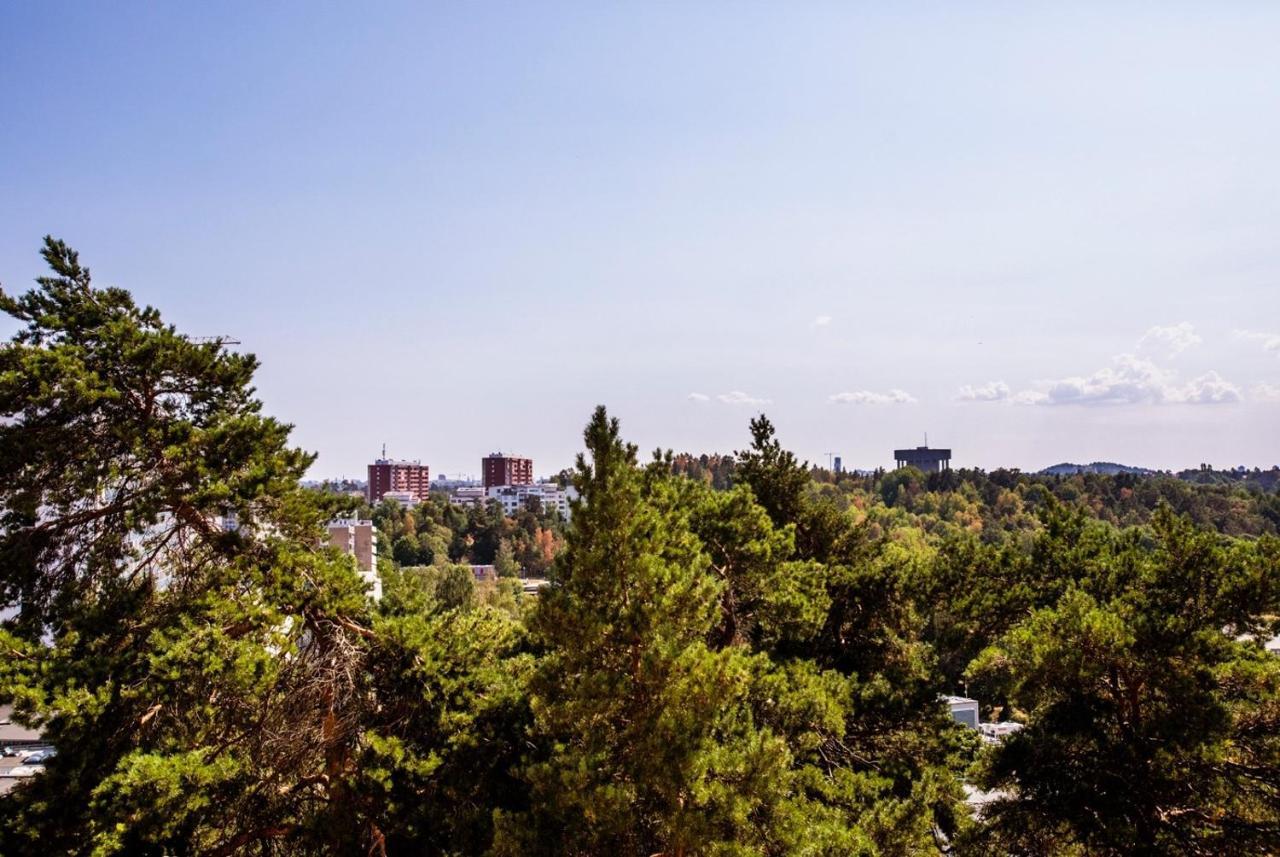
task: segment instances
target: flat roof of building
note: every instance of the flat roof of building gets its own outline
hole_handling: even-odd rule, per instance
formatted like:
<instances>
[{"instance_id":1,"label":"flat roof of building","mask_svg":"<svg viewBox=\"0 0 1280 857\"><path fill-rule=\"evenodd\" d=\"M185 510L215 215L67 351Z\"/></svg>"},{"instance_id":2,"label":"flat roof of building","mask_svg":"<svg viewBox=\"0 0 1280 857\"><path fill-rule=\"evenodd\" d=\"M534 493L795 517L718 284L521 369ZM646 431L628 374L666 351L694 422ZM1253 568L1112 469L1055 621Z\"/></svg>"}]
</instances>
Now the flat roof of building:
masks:
<instances>
[{"instance_id":1,"label":"flat roof of building","mask_svg":"<svg viewBox=\"0 0 1280 857\"><path fill-rule=\"evenodd\" d=\"M901 459L916 458L950 458L952 450L948 448L938 448L917 447L905 449L894 449L895 458Z\"/></svg>"},{"instance_id":2,"label":"flat roof of building","mask_svg":"<svg viewBox=\"0 0 1280 857\"><path fill-rule=\"evenodd\" d=\"M0 745L14 743L36 742L41 740L41 733L37 730L12 722L12 706L0 706Z\"/></svg>"}]
</instances>

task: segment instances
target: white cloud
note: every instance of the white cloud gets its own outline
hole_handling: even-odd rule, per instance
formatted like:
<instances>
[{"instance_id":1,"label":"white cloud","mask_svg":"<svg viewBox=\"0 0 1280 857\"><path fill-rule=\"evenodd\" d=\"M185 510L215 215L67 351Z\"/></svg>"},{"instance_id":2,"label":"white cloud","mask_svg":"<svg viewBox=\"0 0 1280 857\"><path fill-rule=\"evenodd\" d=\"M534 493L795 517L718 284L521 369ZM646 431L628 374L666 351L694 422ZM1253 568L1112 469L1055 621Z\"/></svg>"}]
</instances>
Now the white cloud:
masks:
<instances>
[{"instance_id":1,"label":"white cloud","mask_svg":"<svg viewBox=\"0 0 1280 857\"><path fill-rule=\"evenodd\" d=\"M1166 352L1168 356L1175 356L1188 348L1198 344L1202 342L1202 338L1194 332L1193 324L1184 321L1176 325L1168 326L1154 326L1149 328L1138 341L1136 347L1138 351L1146 350L1150 351L1161 350Z\"/></svg>"},{"instance_id":2,"label":"white cloud","mask_svg":"<svg viewBox=\"0 0 1280 857\"><path fill-rule=\"evenodd\" d=\"M1237 339L1260 342L1263 350L1280 355L1280 335L1248 330L1237 329L1233 333Z\"/></svg>"},{"instance_id":3,"label":"white cloud","mask_svg":"<svg viewBox=\"0 0 1280 857\"><path fill-rule=\"evenodd\" d=\"M1209 371L1192 380L1182 387L1168 391L1173 401L1195 404L1219 404L1240 402L1243 398L1240 388L1236 385L1225 380L1216 371Z\"/></svg>"},{"instance_id":4,"label":"white cloud","mask_svg":"<svg viewBox=\"0 0 1280 857\"><path fill-rule=\"evenodd\" d=\"M824 327L829 326L832 320L832 316L828 315L818 315L813 321L811 325L813 327Z\"/></svg>"},{"instance_id":5,"label":"white cloud","mask_svg":"<svg viewBox=\"0 0 1280 857\"><path fill-rule=\"evenodd\" d=\"M1015 392L1002 382L997 381L978 386L961 387L959 398L965 401L988 402L1008 402L1025 405L1063 405L1102 406L1144 404L1222 404L1239 402L1244 398L1239 387L1221 377L1217 372L1209 371L1185 383L1179 383L1173 373L1161 368L1151 361L1133 354L1121 354L1114 358L1113 364L1085 376L1071 376L1039 383L1034 388Z\"/></svg>"},{"instance_id":6,"label":"white cloud","mask_svg":"<svg viewBox=\"0 0 1280 857\"><path fill-rule=\"evenodd\" d=\"M733 391L713 396L699 392L692 392L687 395L686 400L700 404L704 404L714 400L727 405L762 405L770 403L770 399L754 396L742 391Z\"/></svg>"},{"instance_id":7,"label":"white cloud","mask_svg":"<svg viewBox=\"0 0 1280 857\"><path fill-rule=\"evenodd\" d=\"M1131 354L1121 354L1115 358L1113 366L1103 368L1088 376L1073 376L1051 381L1043 391L1045 398L1038 403L1056 405L1065 404L1095 405L1157 403L1165 400L1171 376L1151 362Z\"/></svg>"},{"instance_id":8,"label":"white cloud","mask_svg":"<svg viewBox=\"0 0 1280 857\"><path fill-rule=\"evenodd\" d=\"M872 405L893 404L909 404L917 401L913 396L899 389L892 389L885 393L866 390L833 394L829 398L829 402L840 404Z\"/></svg>"},{"instance_id":9,"label":"white cloud","mask_svg":"<svg viewBox=\"0 0 1280 857\"><path fill-rule=\"evenodd\" d=\"M1258 383L1253 386L1251 390L1251 399L1258 402L1275 403L1280 402L1280 387L1275 386L1267 383Z\"/></svg>"},{"instance_id":10,"label":"white cloud","mask_svg":"<svg viewBox=\"0 0 1280 857\"><path fill-rule=\"evenodd\" d=\"M717 394L716 399L723 403L733 405L761 405L770 403L770 399L756 397L742 391L732 391L727 393Z\"/></svg>"},{"instance_id":11,"label":"white cloud","mask_svg":"<svg viewBox=\"0 0 1280 857\"><path fill-rule=\"evenodd\" d=\"M989 402L998 402L1010 400L1012 393L1010 387L1004 381L993 381L980 386L974 386L966 385L961 387L957 397L960 401Z\"/></svg>"}]
</instances>

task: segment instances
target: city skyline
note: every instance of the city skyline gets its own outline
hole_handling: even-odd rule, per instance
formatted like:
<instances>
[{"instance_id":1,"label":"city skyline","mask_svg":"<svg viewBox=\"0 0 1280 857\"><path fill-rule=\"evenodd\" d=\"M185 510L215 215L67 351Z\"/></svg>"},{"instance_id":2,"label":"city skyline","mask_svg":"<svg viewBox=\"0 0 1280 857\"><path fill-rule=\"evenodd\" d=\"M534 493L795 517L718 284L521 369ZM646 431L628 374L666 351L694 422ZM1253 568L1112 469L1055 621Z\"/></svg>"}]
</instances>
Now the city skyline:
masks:
<instances>
[{"instance_id":1,"label":"city skyline","mask_svg":"<svg viewBox=\"0 0 1280 857\"><path fill-rule=\"evenodd\" d=\"M954 467L1023 467L1106 460L1159 469L1276 465L1280 407L1280 164L1280 58L1270 45L1280 11L1266 7L1042 10L912 4L885 11L819 4L784 10L713 4L681 9L423 8L408 3L357 11L291 6L216 8L83 7L69 16L52 7L14 4L0 11L0 92L10 133L0 140L0 284L22 292L44 268L36 252L46 231L78 248L100 284L124 286L190 335L232 335L263 361L256 383L269 413L296 425L294 443L320 454L312 476L359 478L384 442L393 458L421 458L436 473L475 473L490 450L516 448L546 477L571 464L593 406L605 403L640 449L727 453L747 446L749 417L767 412L784 445L815 464L833 450L849 469L892 465L892 449L924 441L955 450ZM333 391L340 380L376 406L353 408Z\"/></svg>"}]
</instances>

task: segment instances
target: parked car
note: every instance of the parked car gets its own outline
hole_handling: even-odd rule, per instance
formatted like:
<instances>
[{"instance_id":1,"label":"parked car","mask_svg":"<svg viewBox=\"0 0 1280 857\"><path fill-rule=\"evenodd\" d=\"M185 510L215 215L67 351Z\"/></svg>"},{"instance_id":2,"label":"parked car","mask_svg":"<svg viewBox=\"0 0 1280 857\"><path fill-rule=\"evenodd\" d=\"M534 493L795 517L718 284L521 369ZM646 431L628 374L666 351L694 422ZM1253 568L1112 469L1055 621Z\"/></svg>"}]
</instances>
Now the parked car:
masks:
<instances>
[{"instance_id":1,"label":"parked car","mask_svg":"<svg viewBox=\"0 0 1280 857\"><path fill-rule=\"evenodd\" d=\"M16 755L24 761L30 759L34 756L47 753L52 754L54 749L46 745L36 747L26 747L17 750Z\"/></svg>"},{"instance_id":2,"label":"parked car","mask_svg":"<svg viewBox=\"0 0 1280 857\"><path fill-rule=\"evenodd\" d=\"M43 773L45 769L43 765L29 765L24 763L9 770L8 776L13 777L25 777L34 776Z\"/></svg>"},{"instance_id":3,"label":"parked car","mask_svg":"<svg viewBox=\"0 0 1280 857\"><path fill-rule=\"evenodd\" d=\"M28 765L39 764L43 764L49 759L56 755L56 750L52 749L41 749L27 755L23 758L23 764Z\"/></svg>"}]
</instances>

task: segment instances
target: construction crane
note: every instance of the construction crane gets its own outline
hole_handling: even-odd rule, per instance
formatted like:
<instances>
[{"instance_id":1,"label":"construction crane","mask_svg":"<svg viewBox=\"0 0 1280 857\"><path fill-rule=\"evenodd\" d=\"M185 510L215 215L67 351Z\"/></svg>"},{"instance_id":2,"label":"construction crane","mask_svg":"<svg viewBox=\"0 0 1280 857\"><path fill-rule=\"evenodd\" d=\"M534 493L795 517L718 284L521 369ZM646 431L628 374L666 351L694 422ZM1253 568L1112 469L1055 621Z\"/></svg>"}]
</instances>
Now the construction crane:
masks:
<instances>
[{"instance_id":1,"label":"construction crane","mask_svg":"<svg viewBox=\"0 0 1280 857\"><path fill-rule=\"evenodd\" d=\"M241 341L233 337L225 335L216 335L214 336L199 336L189 337L189 341L198 344L205 344L212 343L220 346L231 345L240 345Z\"/></svg>"}]
</instances>

